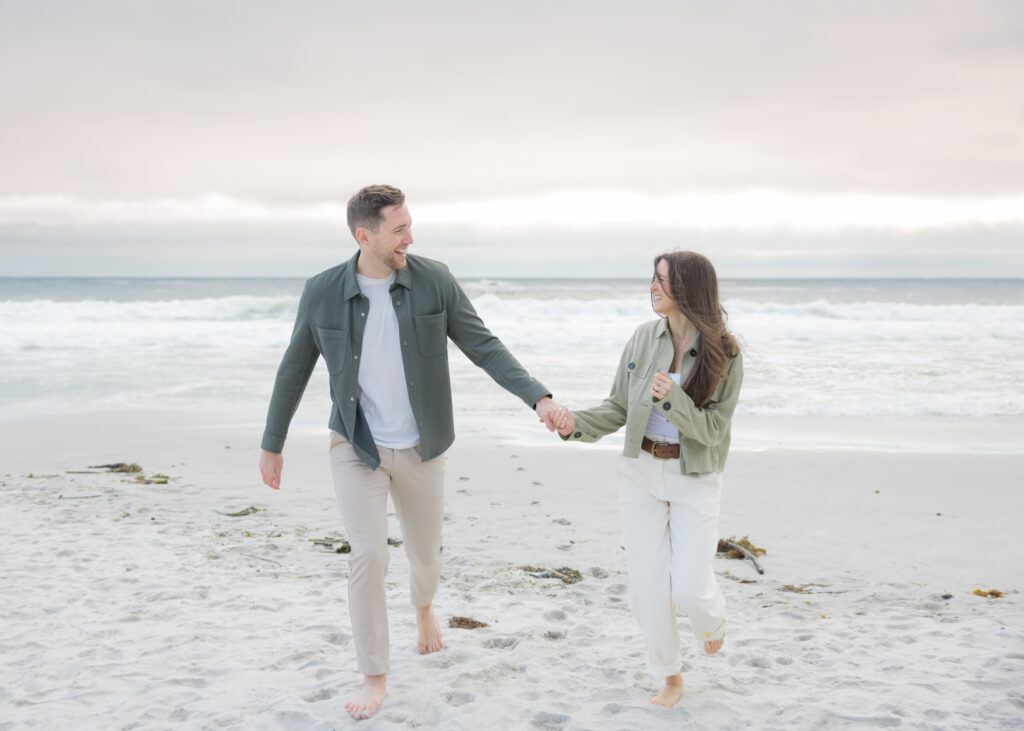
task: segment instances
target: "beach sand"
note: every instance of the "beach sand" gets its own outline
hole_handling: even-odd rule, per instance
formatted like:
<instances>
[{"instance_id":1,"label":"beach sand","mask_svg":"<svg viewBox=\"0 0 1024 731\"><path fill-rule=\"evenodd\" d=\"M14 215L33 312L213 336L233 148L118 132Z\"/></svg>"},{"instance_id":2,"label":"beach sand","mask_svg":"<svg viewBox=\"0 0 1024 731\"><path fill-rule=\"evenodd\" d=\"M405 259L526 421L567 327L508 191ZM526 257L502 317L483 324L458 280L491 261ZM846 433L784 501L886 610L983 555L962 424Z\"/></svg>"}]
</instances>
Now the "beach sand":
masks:
<instances>
[{"instance_id":1,"label":"beach sand","mask_svg":"<svg viewBox=\"0 0 1024 731\"><path fill-rule=\"evenodd\" d=\"M436 603L447 647L436 655L418 656L405 553L396 545L388 578L392 651L389 694L375 719L356 723L342 706L358 682L346 601L347 557L313 541L345 536L327 469L327 429L296 428L288 441L281 492L262 486L256 469L261 423L231 415L135 411L21 419L0 423L0 564L4 583L0 599L0 728L148 728L301 729L430 727L447 729L1024 728L1024 574L1019 553L1024 455L767 448L733 453L724 478L721 535L748 536L767 551L760 576L749 562L717 558L715 568L728 599L729 629L723 652L705 658L682 620L685 690L678 707L665 711L647 703L658 684L644 673L644 647L629 610L618 512L614 449L576 445L531 446L484 433L460 438L448 454L444 579ZM138 484L132 475L88 470L110 462L137 462L147 475L167 474L168 484ZM577 568L584 578L575 584L529 576L521 566ZM446 628L451 616L467 616L490 625L474 630ZM975 589L1004 591L998 599L976 596ZM391 536L401 537L393 515Z\"/></svg>"}]
</instances>

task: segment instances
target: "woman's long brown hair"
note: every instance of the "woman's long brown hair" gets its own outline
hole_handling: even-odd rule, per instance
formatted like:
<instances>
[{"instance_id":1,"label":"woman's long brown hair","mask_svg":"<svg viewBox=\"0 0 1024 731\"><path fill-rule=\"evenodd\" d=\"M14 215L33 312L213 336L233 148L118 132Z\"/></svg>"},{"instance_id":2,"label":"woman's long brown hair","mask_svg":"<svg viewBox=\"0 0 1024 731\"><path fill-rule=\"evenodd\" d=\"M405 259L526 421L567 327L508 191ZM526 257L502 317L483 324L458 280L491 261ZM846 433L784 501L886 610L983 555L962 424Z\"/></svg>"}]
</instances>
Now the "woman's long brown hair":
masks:
<instances>
[{"instance_id":1,"label":"woman's long brown hair","mask_svg":"<svg viewBox=\"0 0 1024 731\"><path fill-rule=\"evenodd\" d=\"M697 359L682 388L700 408L709 402L720 381L726 378L730 360L740 353L739 344L727 329L725 322L727 315L719 300L717 277L712 263L701 254L689 251L677 251L658 255L654 260L655 271L662 260L668 263L668 289L680 312L696 327L700 334Z\"/></svg>"}]
</instances>

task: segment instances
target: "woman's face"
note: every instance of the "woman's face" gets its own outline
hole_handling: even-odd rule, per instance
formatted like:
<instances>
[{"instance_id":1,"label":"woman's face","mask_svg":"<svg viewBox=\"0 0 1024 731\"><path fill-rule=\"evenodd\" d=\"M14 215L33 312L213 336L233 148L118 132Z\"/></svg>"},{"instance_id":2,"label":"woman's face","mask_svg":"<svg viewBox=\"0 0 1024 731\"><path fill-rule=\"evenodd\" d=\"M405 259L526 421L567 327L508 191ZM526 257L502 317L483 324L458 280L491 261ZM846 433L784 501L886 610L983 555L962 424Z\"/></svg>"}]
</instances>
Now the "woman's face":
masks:
<instances>
[{"instance_id":1,"label":"woman's face","mask_svg":"<svg viewBox=\"0 0 1024 731\"><path fill-rule=\"evenodd\" d=\"M650 288L652 308L656 314L666 315L679 310L669 291L668 279L669 273L669 264L663 259L658 262Z\"/></svg>"}]
</instances>

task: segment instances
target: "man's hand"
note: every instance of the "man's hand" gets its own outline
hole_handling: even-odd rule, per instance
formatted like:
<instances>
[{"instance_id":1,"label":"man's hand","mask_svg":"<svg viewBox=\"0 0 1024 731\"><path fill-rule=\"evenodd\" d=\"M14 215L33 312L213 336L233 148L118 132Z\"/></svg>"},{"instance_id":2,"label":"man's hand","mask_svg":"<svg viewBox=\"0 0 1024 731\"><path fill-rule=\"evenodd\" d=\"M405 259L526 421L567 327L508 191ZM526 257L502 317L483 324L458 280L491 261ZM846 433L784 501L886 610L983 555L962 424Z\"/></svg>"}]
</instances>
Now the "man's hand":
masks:
<instances>
[{"instance_id":1,"label":"man's hand","mask_svg":"<svg viewBox=\"0 0 1024 731\"><path fill-rule=\"evenodd\" d=\"M561 406L549 397L545 396L538 400L534 406L536 412L541 422L545 424L549 431L555 431L555 426L552 420L553 412Z\"/></svg>"},{"instance_id":2,"label":"man's hand","mask_svg":"<svg viewBox=\"0 0 1024 731\"><path fill-rule=\"evenodd\" d=\"M280 490L280 482L283 469L283 458L282 454L269 452L262 449L259 461L259 467L263 481L266 485L276 490Z\"/></svg>"}]
</instances>

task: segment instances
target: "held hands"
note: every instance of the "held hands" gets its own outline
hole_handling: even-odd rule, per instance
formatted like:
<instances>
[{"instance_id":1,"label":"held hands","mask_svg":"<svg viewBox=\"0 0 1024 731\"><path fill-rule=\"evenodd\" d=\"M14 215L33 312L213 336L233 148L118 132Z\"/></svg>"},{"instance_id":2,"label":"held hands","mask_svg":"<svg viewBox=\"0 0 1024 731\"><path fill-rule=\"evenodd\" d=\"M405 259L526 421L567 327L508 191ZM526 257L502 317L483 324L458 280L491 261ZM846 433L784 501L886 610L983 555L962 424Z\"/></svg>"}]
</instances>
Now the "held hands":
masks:
<instances>
[{"instance_id":1,"label":"held hands","mask_svg":"<svg viewBox=\"0 0 1024 731\"><path fill-rule=\"evenodd\" d=\"M541 423L545 424L549 431L557 431L563 436L570 434L575 426L575 418L567 408L547 397L542 397L535 405L536 412Z\"/></svg>"},{"instance_id":2,"label":"held hands","mask_svg":"<svg viewBox=\"0 0 1024 731\"><path fill-rule=\"evenodd\" d=\"M262 449L259 461L259 467L263 481L268 486L276 490L280 490L280 482L283 469L283 458L282 454L269 452Z\"/></svg>"},{"instance_id":3,"label":"held hands","mask_svg":"<svg viewBox=\"0 0 1024 731\"><path fill-rule=\"evenodd\" d=\"M575 428L576 419L570 410L563 406L559 406L552 410L549 415L550 421L549 429L557 430L561 436L569 436Z\"/></svg>"},{"instance_id":4,"label":"held hands","mask_svg":"<svg viewBox=\"0 0 1024 731\"><path fill-rule=\"evenodd\" d=\"M656 375L651 388L651 392L654 398L659 400L665 398L668 394L674 382L671 379L666 373L659 371Z\"/></svg>"}]
</instances>

